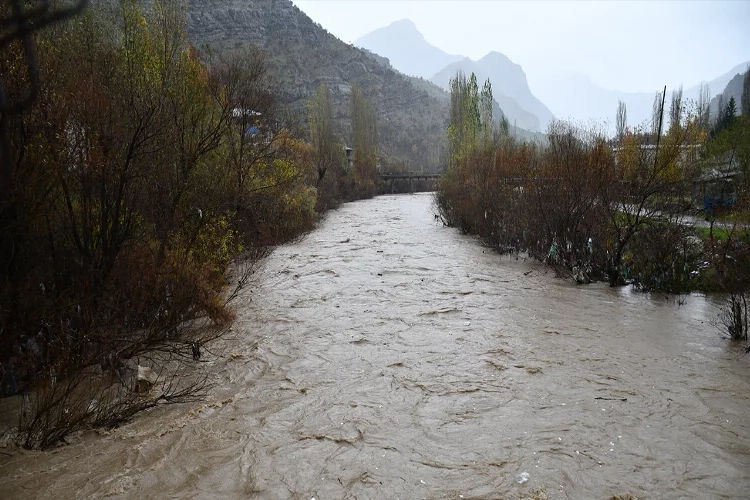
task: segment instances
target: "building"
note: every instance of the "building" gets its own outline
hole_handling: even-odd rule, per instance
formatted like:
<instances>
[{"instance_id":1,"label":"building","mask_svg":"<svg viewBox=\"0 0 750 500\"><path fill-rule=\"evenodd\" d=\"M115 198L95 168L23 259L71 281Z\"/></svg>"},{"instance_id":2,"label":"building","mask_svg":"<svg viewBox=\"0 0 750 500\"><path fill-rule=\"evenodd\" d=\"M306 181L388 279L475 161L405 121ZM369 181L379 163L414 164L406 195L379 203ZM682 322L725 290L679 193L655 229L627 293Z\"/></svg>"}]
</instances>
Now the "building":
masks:
<instances>
[{"instance_id":1,"label":"building","mask_svg":"<svg viewBox=\"0 0 750 500\"><path fill-rule=\"evenodd\" d=\"M354 160L354 149L351 148L347 146L344 146L345 155L346 159L346 170L349 171L352 169Z\"/></svg>"},{"instance_id":2,"label":"building","mask_svg":"<svg viewBox=\"0 0 750 500\"><path fill-rule=\"evenodd\" d=\"M709 159L702 174L696 183L696 189L699 199L702 199L704 210L709 213L713 213L715 209L725 208L733 206L737 201L738 186L742 173L737 156L734 152L728 152L722 155Z\"/></svg>"}]
</instances>

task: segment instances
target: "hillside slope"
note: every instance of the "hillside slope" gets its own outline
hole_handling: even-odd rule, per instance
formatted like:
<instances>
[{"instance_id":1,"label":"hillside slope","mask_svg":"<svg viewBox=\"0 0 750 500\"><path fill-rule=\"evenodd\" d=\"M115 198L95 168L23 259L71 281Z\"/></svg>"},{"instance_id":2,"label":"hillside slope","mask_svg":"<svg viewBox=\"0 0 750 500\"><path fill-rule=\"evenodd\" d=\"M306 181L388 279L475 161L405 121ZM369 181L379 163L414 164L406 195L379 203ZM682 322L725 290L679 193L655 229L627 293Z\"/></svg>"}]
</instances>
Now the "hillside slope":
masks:
<instances>
[{"instance_id":1,"label":"hillside slope","mask_svg":"<svg viewBox=\"0 0 750 500\"><path fill-rule=\"evenodd\" d=\"M381 151L386 161L408 161L411 168L436 169L444 149L448 112L447 103L430 95L426 90L416 88L407 77L378 62L365 52L339 40L312 20L288 0L204 0L191 2L188 7L188 29L192 42L204 53L220 54L252 45L260 47L267 52L271 71L278 81L281 100L304 125L308 101L320 84L326 83L332 91L338 130L345 141L350 139L349 109L351 84L359 84L377 109Z\"/></svg>"},{"instance_id":2,"label":"hillside slope","mask_svg":"<svg viewBox=\"0 0 750 500\"><path fill-rule=\"evenodd\" d=\"M745 74L746 73L737 73L727 84L722 93L715 96L711 101L710 106L710 110L712 118L718 117L719 111L719 100L724 105L729 102L730 98L734 96L737 114L741 114L741 99Z\"/></svg>"}]
</instances>

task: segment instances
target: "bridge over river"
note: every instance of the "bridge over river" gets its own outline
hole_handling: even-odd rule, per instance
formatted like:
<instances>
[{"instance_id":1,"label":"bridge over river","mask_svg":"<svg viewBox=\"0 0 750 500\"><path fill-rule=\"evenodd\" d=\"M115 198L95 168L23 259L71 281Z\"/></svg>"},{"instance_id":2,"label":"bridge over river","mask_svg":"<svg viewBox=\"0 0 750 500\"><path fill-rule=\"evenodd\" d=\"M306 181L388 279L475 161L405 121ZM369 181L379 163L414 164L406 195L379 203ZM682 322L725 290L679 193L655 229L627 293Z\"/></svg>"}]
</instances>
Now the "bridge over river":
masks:
<instances>
[{"instance_id":1,"label":"bridge over river","mask_svg":"<svg viewBox=\"0 0 750 500\"><path fill-rule=\"evenodd\" d=\"M432 180L437 181L442 175L442 173L431 173L409 172L405 172L401 173L388 173L380 174L380 178L383 182L388 184L388 188L386 191L394 192L395 181L408 181L409 192L413 192L414 181L427 180Z\"/></svg>"}]
</instances>

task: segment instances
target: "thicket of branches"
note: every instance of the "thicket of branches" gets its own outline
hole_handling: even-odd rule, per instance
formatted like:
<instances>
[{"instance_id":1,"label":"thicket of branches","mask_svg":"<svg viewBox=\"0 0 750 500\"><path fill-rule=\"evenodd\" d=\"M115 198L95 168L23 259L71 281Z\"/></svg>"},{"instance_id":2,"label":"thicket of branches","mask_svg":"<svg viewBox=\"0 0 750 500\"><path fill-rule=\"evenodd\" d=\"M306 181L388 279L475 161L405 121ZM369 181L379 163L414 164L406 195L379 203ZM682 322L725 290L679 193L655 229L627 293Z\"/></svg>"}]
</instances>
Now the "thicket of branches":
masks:
<instances>
[{"instance_id":1,"label":"thicket of branches","mask_svg":"<svg viewBox=\"0 0 750 500\"><path fill-rule=\"evenodd\" d=\"M711 162L711 166L720 176L740 172L738 180L731 184L723 184L717 194L733 203L732 210L728 212L722 207L710 206L707 215L710 225L710 242L708 246L714 266L711 270L725 295L724 304L717 323L723 334L735 340L747 340L750 329L748 295L750 291L750 219L750 125L750 70L744 76L740 104L741 115L737 116L737 104L732 96L724 105L720 102L718 115L711 128L707 149L710 157L723 159L722 163ZM725 226L719 229L725 238L715 236L714 225L720 215ZM747 349L750 353L750 344Z\"/></svg>"},{"instance_id":2,"label":"thicket of branches","mask_svg":"<svg viewBox=\"0 0 750 500\"><path fill-rule=\"evenodd\" d=\"M0 204L0 395L25 394L20 409L19 439L25 447L50 447L74 431L93 425L113 425L160 401L181 402L201 395L205 380L185 373L183 361L199 359L202 345L222 334L234 317L227 301L247 282L256 262L272 247L312 227L316 216L317 190L312 148L287 134L261 54L250 50L204 65L187 42L184 11L166 0L145 13L135 2L123 2L111 10L95 10L33 35L40 87L33 104L18 113L3 112L3 155L11 159L12 175L3 177ZM0 64L4 95L11 99L23 96L31 85L28 52L17 38L4 44ZM155 390L137 392L138 365L151 367Z\"/></svg>"},{"instance_id":3,"label":"thicket of branches","mask_svg":"<svg viewBox=\"0 0 750 500\"><path fill-rule=\"evenodd\" d=\"M308 113L313 162L317 168L318 209L323 210L336 207L343 201L374 197L378 181L378 137L377 118L374 108L358 85L353 85L351 89L351 146L348 158L345 141L334 132L333 106L330 90L325 84L321 84L317 90L315 95L308 103Z\"/></svg>"},{"instance_id":4,"label":"thicket of branches","mask_svg":"<svg viewBox=\"0 0 750 500\"><path fill-rule=\"evenodd\" d=\"M746 289L750 282L747 244L739 225L727 239L697 237L694 228L679 219L686 214L701 215L696 206L705 182L717 175L710 170L718 156L737 154L746 181L749 155L740 149L746 147L747 119L738 117L735 124L733 111L727 111L714 127L707 129L704 108L693 112L678 92L674 92L669 114L665 113L664 93L655 100L654 123L641 128L627 128L627 111L622 103L617 110L617 137L612 141L596 129L582 129L561 121L550 125L545 143L519 143L500 130L487 131L493 121L483 119L474 75L467 80L461 73L451 83L451 123L448 129L450 147L449 170L441 181L436 198L437 207L446 223L478 236L490 246L502 252L524 252L553 266L561 275L570 276L577 281L606 280L613 285L633 281L645 290L683 291L698 288L726 291ZM736 210L741 212L746 205L744 184L740 185ZM721 274L700 275L707 265ZM707 144L709 132L717 138Z\"/></svg>"}]
</instances>

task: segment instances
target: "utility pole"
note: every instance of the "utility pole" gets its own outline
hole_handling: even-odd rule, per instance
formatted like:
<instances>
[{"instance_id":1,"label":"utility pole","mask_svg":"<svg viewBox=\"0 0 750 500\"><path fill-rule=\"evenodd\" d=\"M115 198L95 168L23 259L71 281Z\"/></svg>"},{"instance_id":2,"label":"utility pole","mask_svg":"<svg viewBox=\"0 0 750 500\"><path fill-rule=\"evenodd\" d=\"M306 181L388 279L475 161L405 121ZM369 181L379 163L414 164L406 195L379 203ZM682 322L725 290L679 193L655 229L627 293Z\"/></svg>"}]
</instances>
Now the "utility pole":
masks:
<instances>
[{"instance_id":1,"label":"utility pole","mask_svg":"<svg viewBox=\"0 0 750 500\"><path fill-rule=\"evenodd\" d=\"M662 130L664 105L665 101L666 91L666 85L665 85L663 93L661 106L660 109L660 113L658 131L655 153L654 158L654 167L656 170L657 164L658 152L661 134Z\"/></svg>"}]
</instances>

